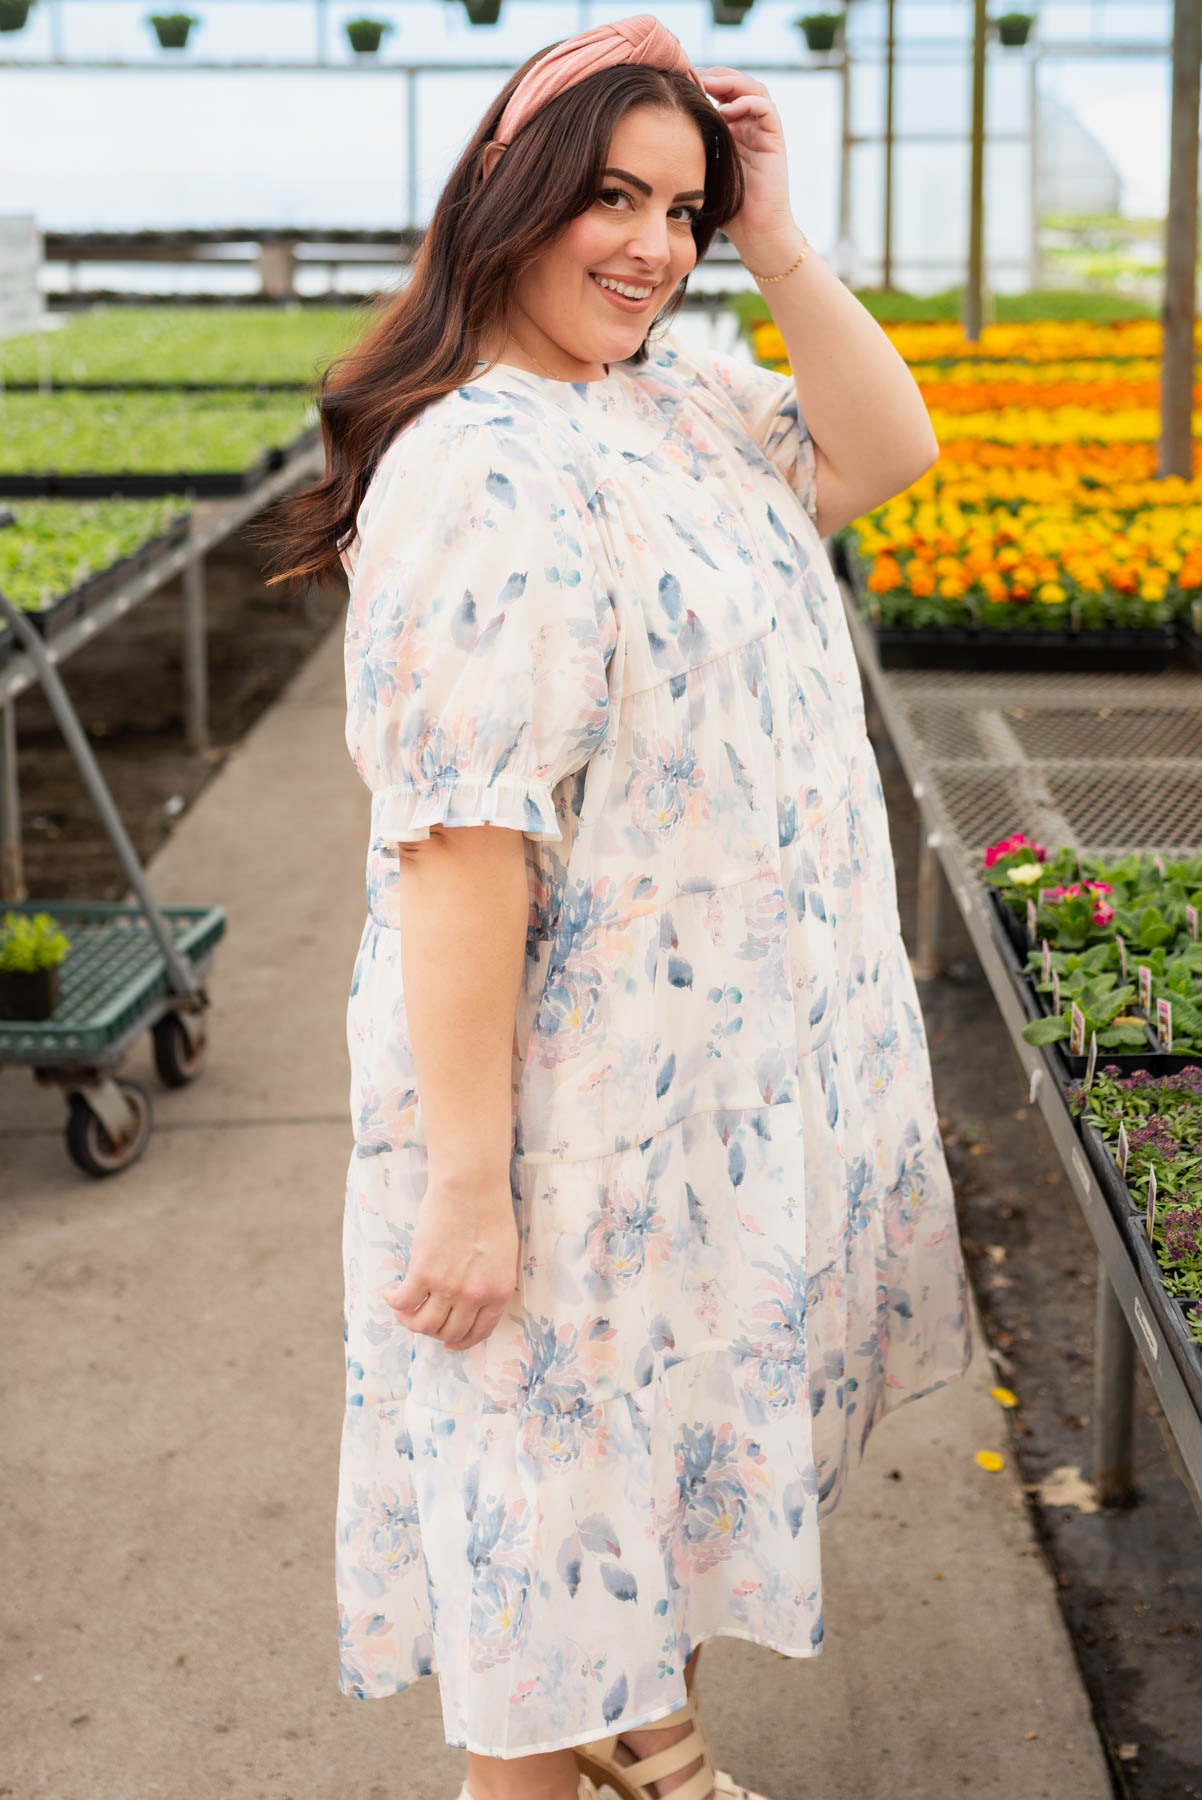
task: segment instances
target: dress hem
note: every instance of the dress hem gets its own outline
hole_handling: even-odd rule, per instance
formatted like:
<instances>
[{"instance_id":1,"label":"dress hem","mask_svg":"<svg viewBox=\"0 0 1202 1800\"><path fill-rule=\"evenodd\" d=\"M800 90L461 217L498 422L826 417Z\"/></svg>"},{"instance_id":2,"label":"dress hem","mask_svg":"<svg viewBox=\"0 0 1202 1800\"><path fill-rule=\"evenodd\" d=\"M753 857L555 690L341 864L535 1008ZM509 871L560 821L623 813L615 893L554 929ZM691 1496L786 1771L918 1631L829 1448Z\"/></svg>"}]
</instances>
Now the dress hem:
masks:
<instances>
[{"instance_id":1,"label":"dress hem","mask_svg":"<svg viewBox=\"0 0 1202 1800\"><path fill-rule=\"evenodd\" d=\"M599 1735L594 1727L570 1738L500 1749L475 1742L468 1738L445 1738L448 1748L466 1750L473 1754L505 1760L575 1748L597 1741ZM794 1660L812 1660L822 1653L826 1641L821 1638L816 1645L790 1646L732 1627L720 1626L696 1640L693 1650L714 1638L729 1637L752 1643ZM682 1694L667 1704L629 1720L613 1721L621 1733L639 1729L682 1709L688 1699L682 1677ZM391 1694L403 1692L438 1671L430 1669L403 1686L379 1695L355 1694L340 1682L340 1692L354 1699L388 1698Z\"/></svg>"}]
</instances>

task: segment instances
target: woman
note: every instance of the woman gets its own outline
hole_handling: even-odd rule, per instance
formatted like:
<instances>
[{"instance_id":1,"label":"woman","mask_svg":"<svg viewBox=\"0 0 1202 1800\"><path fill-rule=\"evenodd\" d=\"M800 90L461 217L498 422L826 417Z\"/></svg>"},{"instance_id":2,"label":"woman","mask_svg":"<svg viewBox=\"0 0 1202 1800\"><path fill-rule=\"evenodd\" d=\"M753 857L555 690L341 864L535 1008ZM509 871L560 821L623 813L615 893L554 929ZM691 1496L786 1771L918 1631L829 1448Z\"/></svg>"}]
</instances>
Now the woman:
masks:
<instances>
[{"instance_id":1,"label":"woman","mask_svg":"<svg viewBox=\"0 0 1202 1800\"><path fill-rule=\"evenodd\" d=\"M322 385L327 478L283 510L286 573L319 574L340 554L349 579L347 745L373 797L367 905L348 1014L355 1134L344 1227L348 1387L336 1539L345 1693L376 1698L438 1673L447 1742L467 1748L469 1800L564 1800L605 1781L624 1800L745 1793L712 1767L690 1690L702 1639L727 1633L807 1657L823 1644L818 1527L881 1414L958 1376L970 1356L964 1278L915 988L900 935L886 818L846 625L821 537L912 483L939 453L917 388L883 333L812 250L791 216L780 120L763 85L727 68L697 73L665 27L642 16L581 34L527 62L490 107L440 196L409 285ZM719 226L757 277L786 340L795 379L729 359L694 359L662 328Z\"/></svg>"}]
</instances>

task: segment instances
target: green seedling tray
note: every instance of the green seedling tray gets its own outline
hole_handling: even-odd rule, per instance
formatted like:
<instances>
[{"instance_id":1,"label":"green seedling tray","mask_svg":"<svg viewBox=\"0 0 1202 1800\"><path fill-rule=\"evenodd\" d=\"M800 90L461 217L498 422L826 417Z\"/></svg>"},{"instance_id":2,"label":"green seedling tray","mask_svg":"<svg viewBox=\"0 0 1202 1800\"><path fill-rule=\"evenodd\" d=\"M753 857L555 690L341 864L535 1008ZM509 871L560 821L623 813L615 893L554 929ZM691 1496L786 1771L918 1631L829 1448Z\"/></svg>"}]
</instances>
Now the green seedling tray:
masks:
<instances>
[{"instance_id":1,"label":"green seedling tray","mask_svg":"<svg viewBox=\"0 0 1202 1800\"><path fill-rule=\"evenodd\" d=\"M60 969L61 1001L53 1016L45 1021L0 1021L0 1064L57 1065L100 1061L166 1010L161 1004L170 993L163 955L140 908L118 904L39 901L0 904L0 915L7 911L28 916L49 911L72 943ZM161 909L181 953L197 968L225 933L226 917L224 907L167 907Z\"/></svg>"}]
</instances>

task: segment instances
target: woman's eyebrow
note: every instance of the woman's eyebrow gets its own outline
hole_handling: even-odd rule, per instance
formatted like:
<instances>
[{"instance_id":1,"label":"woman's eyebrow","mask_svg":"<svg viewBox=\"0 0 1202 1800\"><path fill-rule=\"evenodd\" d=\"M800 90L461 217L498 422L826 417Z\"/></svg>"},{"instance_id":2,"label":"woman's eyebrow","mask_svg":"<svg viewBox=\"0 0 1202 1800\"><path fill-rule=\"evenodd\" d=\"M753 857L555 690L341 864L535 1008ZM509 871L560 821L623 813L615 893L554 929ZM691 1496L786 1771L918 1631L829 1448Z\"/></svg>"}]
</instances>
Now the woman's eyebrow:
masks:
<instances>
[{"instance_id":1,"label":"woman's eyebrow","mask_svg":"<svg viewBox=\"0 0 1202 1800\"><path fill-rule=\"evenodd\" d=\"M652 188L642 180L625 170L609 167L604 170L603 174L617 176L629 182L644 194L648 196L652 195ZM676 202L695 199L704 200L705 196L704 190L694 190L686 193L679 193L673 197Z\"/></svg>"}]
</instances>

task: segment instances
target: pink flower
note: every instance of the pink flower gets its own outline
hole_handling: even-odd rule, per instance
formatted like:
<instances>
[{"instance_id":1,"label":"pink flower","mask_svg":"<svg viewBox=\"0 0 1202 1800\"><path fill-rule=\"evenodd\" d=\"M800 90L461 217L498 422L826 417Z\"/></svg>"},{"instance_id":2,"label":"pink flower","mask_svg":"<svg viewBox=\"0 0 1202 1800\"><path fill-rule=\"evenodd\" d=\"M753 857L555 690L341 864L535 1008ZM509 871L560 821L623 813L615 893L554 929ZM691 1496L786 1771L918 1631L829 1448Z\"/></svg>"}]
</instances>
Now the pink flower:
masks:
<instances>
[{"instance_id":1,"label":"pink flower","mask_svg":"<svg viewBox=\"0 0 1202 1800\"><path fill-rule=\"evenodd\" d=\"M1115 909L1104 901L1100 901L1094 908L1092 915L1093 923L1098 926L1108 925L1115 918Z\"/></svg>"},{"instance_id":2,"label":"pink flower","mask_svg":"<svg viewBox=\"0 0 1202 1800\"><path fill-rule=\"evenodd\" d=\"M1099 881L1087 881L1084 885L1093 892L1098 893L1108 893L1114 891L1112 884Z\"/></svg>"},{"instance_id":3,"label":"pink flower","mask_svg":"<svg viewBox=\"0 0 1202 1800\"><path fill-rule=\"evenodd\" d=\"M985 867L991 868L1004 857L1023 849L1031 850L1036 860L1042 862L1046 860L1046 851L1044 847L1036 844L1027 838L1023 832L1017 832L985 849Z\"/></svg>"}]
</instances>

